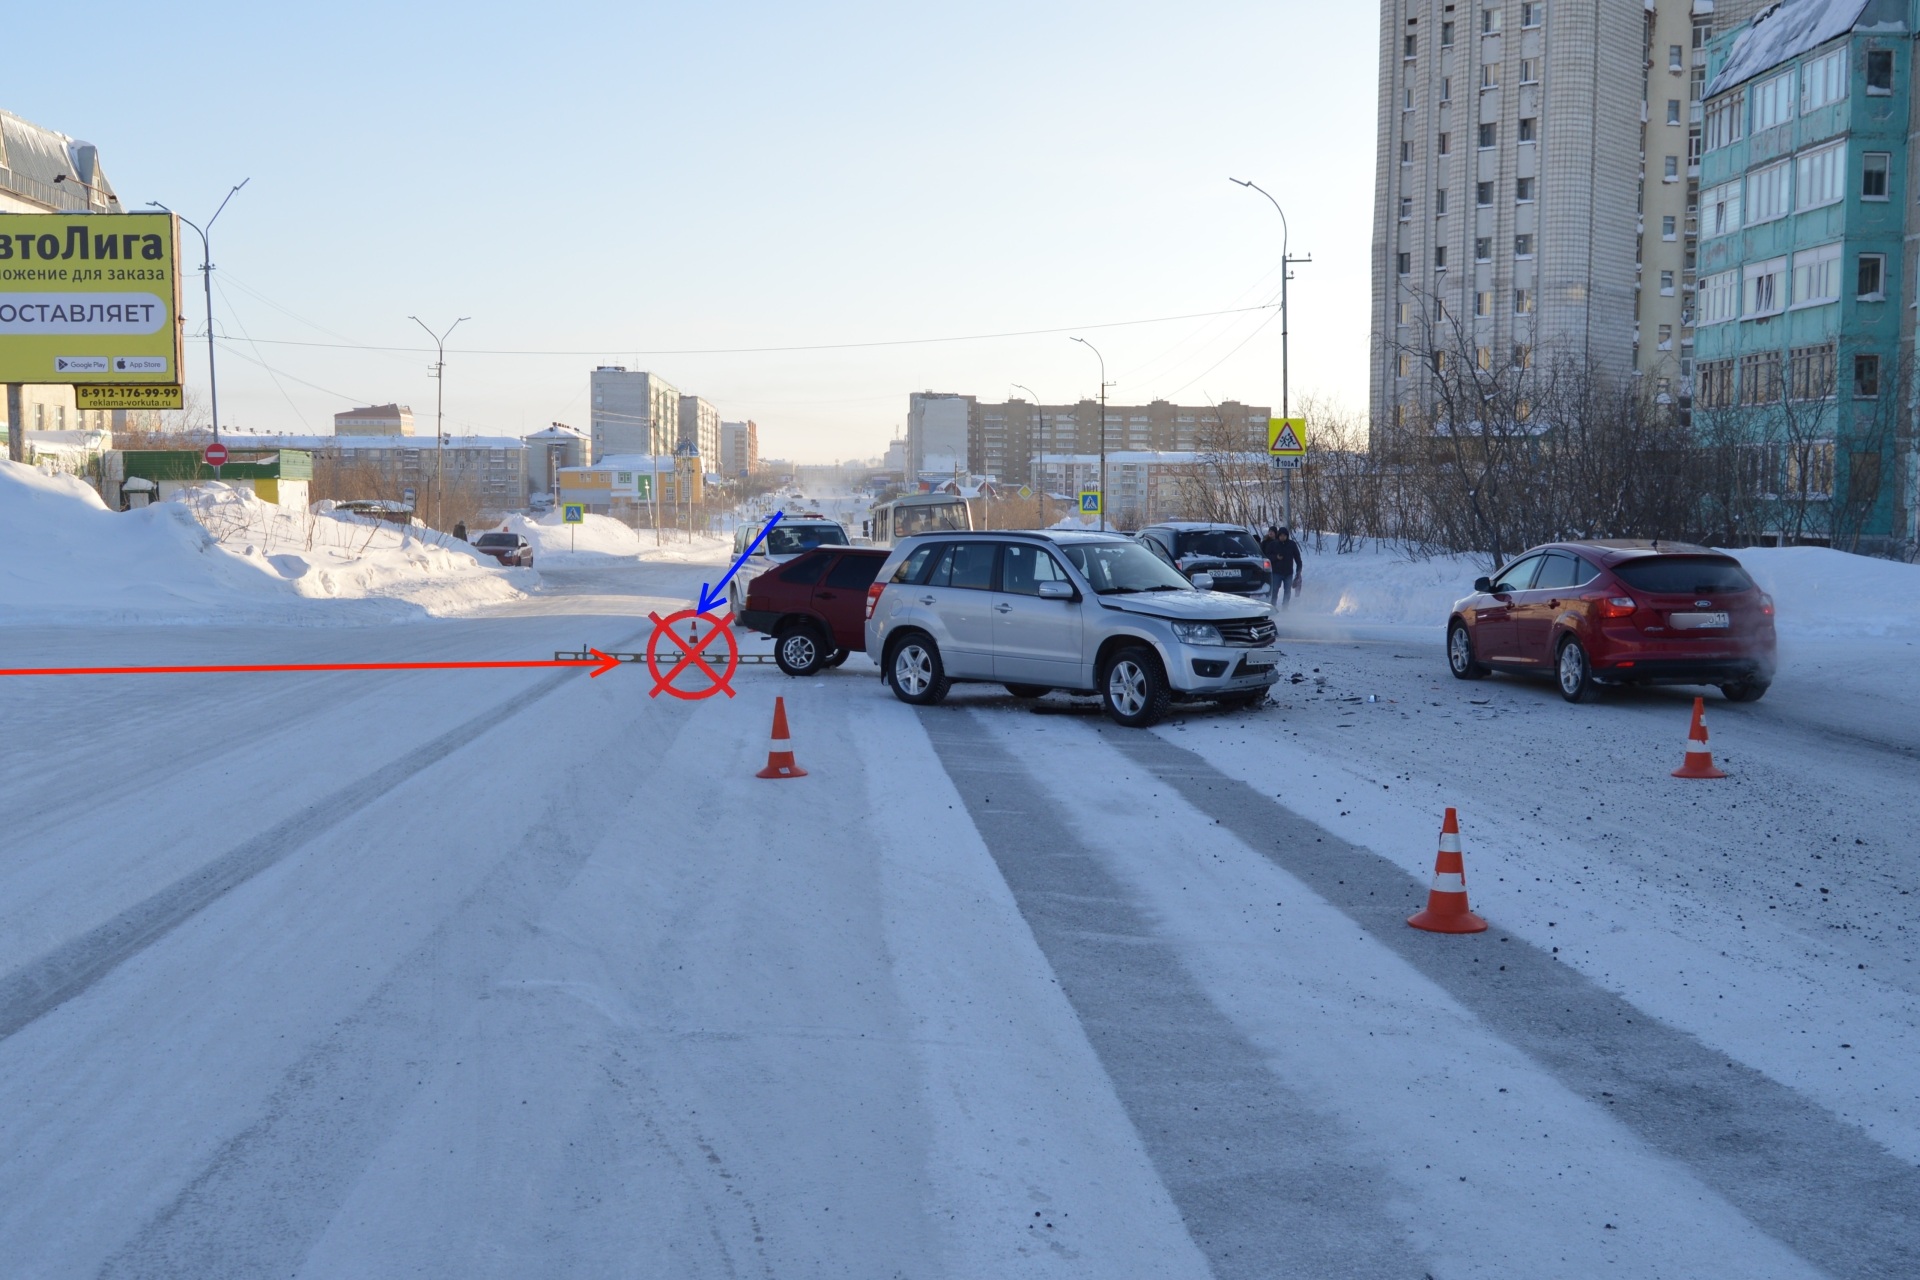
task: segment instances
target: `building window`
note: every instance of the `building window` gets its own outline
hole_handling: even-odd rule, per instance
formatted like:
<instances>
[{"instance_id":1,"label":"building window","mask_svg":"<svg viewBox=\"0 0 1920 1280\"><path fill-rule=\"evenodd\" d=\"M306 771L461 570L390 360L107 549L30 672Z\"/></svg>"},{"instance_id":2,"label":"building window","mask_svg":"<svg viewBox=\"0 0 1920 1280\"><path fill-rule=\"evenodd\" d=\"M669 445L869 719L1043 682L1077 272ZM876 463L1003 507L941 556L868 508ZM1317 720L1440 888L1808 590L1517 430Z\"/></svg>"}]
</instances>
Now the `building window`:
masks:
<instances>
[{"instance_id":1,"label":"building window","mask_svg":"<svg viewBox=\"0 0 1920 1280\"><path fill-rule=\"evenodd\" d=\"M1417 51L1417 36L1413 34L1408 34L1404 36L1403 55L1404 59L1412 59L1416 57Z\"/></svg>"},{"instance_id":2,"label":"building window","mask_svg":"<svg viewBox=\"0 0 1920 1280\"><path fill-rule=\"evenodd\" d=\"M1684 51L1682 46L1675 44L1669 46L1669 70L1673 72L1679 72L1684 70Z\"/></svg>"},{"instance_id":3,"label":"building window","mask_svg":"<svg viewBox=\"0 0 1920 1280\"><path fill-rule=\"evenodd\" d=\"M1443 21L1440 30L1440 46L1445 47L1451 47L1454 42L1455 23L1451 21Z\"/></svg>"},{"instance_id":4,"label":"building window","mask_svg":"<svg viewBox=\"0 0 1920 1280\"><path fill-rule=\"evenodd\" d=\"M1661 351L1671 350L1672 340L1672 324L1660 324L1657 331L1657 349Z\"/></svg>"},{"instance_id":5,"label":"building window","mask_svg":"<svg viewBox=\"0 0 1920 1280\"><path fill-rule=\"evenodd\" d=\"M1475 363L1477 368L1483 371L1491 370L1492 364L1491 349L1481 345L1475 349Z\"/></svg>"},{"instance_id":6,"label":"building window","mask_svg":"<svg viewBox=\"0 0 1920 1280\"><path fill-rule=\"evenodd\" d=\"M1400 149L1400 160L1403 165L1411 164L1413 157L1411 140L1403 140Z\"/></svg>"},{"instance_id":7,"label":"building window","mask_svg":"<svg viewBox=\"0 0 1920 1280\"><path fill-rule=\"evenodd\" d=\"M1440 101L1444 103L1450 101L1451 97L1451 81L1450 77L1442 77L1440 84Z\"/></svg>"},{"instance_id":8,"label":"building window","mask_svg":"<svg viewBox=\"0 0 1920 1280\"><path fill-rule=\"evenodd\" d=\"M1868 95L1890 95L1893 91L1894 54L1890 49L1869 49L1866 56L1866 84Z\"/></svg>"},{"instance_id":9,"label":"building window","mask_svg":"<svg viewBox=\"0 0 1920 1280\"><path fill-rule=\"evenodd\" d=\"M1436 189L1435 212L1436 216L1444 215L1447 211L1447 189Z\"/></svg>"},{"instance_id":10,"label":"building window","mask_svg":"<svg viewBox=\"0 0 1920 1280\"><path fill-rule=\"evenodd\" d=\"M1793 116L1793 73L1788 71L1762 81L1754 88L1752 129L1755 134L1785 123Z\"/></svg>"},{"instance_id":11,"label":"building window","mask_svg":"<svg viewBox=\"0 0 1920 1280\"><path fill-rule=\"evenodd\" d=\"M1864 200L1884 201L1889 198L1889 179L1891 156L1888 152L1866 152L1863 156L1861 195Z\"/></svg>"},{"instance_id":12,"label":"building window","mask_svg":"<svg viewBox=\"0 0 1920 1280\"><path fill-rule=\"evenodd\" d=\"M1475 260L1479 262L1486 262L1491 260L1492 237L1477 237L1474 244Z\"/></svg>"},{"instance_id":13,"label":"building window","mask_svg":"<svg viewBox=\"0 0 1920 1280\"><path fill-rule=\"evenodd\" d=\"M1531 347L1524 344L1514 344L1512 358L1512 367L1516 369L1526 369L1531 367Z\"/></svg>"},{"instance_id":14,"label":"building window","mask_svg":"<svg viewBox=\"0 0 1920 1280\"><path fill-rule=\"evenodd\" d=\"M1675 272L1670 269L1662 269L1659 275L1659 287L1661 296L1673 296L1675 292Z\"/></svg>"},{"instance_id":15,"label":"building window","mask_svg":"<svg viewBox=\"0 0 1920 1280\"><path fill-rule=\"evenodd\" d=\"M1861 354L1854 357L1854 395L1858 398L1872 398L1879 396L1880 360L1878 354Z\"/></svg>"},{"instance_id":16,"label":"building window","mask_svg":"<svg viewBox=\"0 0 1920 1280\"><path fill-rule=\"evenodd\" d=\"M1437 246L1434 250L1434 266L1436 270L1445 270L1447 265L1447 251L1446 246Z\"/></svg>"},{"instance_id":17,"label":"building window","mask_svg":"<svg viewBox=\"0 0 1920 1280\"><path fill-rule=\"evenodd\" d=\"M1411 362L1409 353L1402 352L1397 356L1396 365L1396 377L1404 379L1410 375Z\"/></svg>"},{"instance_id":18,"label":"building window","mask_svg":"<svg viewBox=\"0 0 1920 1280\"><path fill-rule=\"evenodd\" d=\"M1885 259L1884 254L1859 254L1857 265L1857 297L1861 300L1884 301L1884 281Z\"/></svg>"},{"instance_id":19,"label":"building window","mask_svg":"<svg viewBox=\"0 0 1920 1280\"><path fill-rule=\"evenodd\" d=\"M1702 216L1702 231L1705 236L1718 236L1738 230L1741 224L1741 182L1737 180L1706 190L1699 196L1699 206Z\"/></svg>"},{"instance_id":20,"label":"building window","mask_svg":"<svg viewBox=\"0 0 1920 1280\"><path fill-rule=\"evenodd\" d=\"M1499 87L1499 65L1495 63L1484 63L1481 68L1480 89L1485 90Z\"/></svg>"},{"instance_id":21,"label":"building window","mask_svg":"<svg viewBox=\"0 0 1920 1280\"><path fill-rule=\"evenodd\" d=\"M1701 280L1698 287L1699 307L1699 325L1710 325L1733 320L1739 315L1739 272L1735 270L1708 276Z\"/></svg>"},{"instance_id":22,"label":"building window","mask_svg":"<svg viewBox=\"0 0 1920 1280\"><path fill-rule=\"evenodd\" d=\"M1710 151L1726 146L1745 137L1745 95L1743 89L1715 99L1706 106L1704 113L1704 149Z\"/></svg>"},{"instance_id":23,"label":"building window","mask_svg":"<svg viewBox=\"0 0 1920 1280\"><path fill-rule=\"evenodd\" d=\"M1530 258L1534 256L1533 236L1528 232L1514 236L1514 252L1517 258Z\"/></svg>"},{"instance_id":24,"label":"building window","mask_svg":"<svg viewBox=\"0 0 1920 1280\"><path fill-rule=\"evenodd\" d=\"M1664 157L1663 181L1668 183L1677 182L1679 178L1679 164L1677 155L1668 155Z\"/></svg>"},{"instance_id":25,"label":"building window","mask_svg":"<svg viewBox=\"0 0 1920 1280\"><path fill-rule=\"evenodd\" d=\"M1800 107L1803 113L1843 99L1847 90L1847 48L1843 46L1803 64L1801 71L1802 82Z\"/></svg>"},{"instance_id":26,"label":"building window","mask_svg":"<svg viewBox=\"0 0 1920 1280\"><path fill-rule=\"evenodd\" d=\"M1492 315L1493 301L1493 293L1488 289L1487 291L1477 291L1474 296L1474 317L1488 317Z\"/></svg>"},{"instance_id":27,"label":"building window","mask_svg":"<svg viewBox=\"0 0 1920 1280\"><path fill-rule=\"evenodd\" d=\"M1535 179L1530 177L1515 178L1515 198L1517 202L1531 202L1534 198L1534 187Z\"/></svg>"},{"instance_id":28,"label":"building window","mask_svg":"<svg viewBox=\"0 0 1920 1280\"><path fill-rule=\"evenodd\" d=\"M1745 208L1747 226L1783 217L1789 210L1789 163L1782 162L1748 174Z\"/></svg>"},{"instance_id":29,"label":"building window","mask_svg":"<svg viewBox=\"0 0 1920 1280\"><path fill-rule=\"evenodd\" d=\"M1519 315L1531 314L1533 310L1533 296L1530 290L1523 288L1514 288L1513 293L1514 303L1513 308L1514 314Z\"/></svg>"},{"instance_id":30,"label":"building window","mask_svg":"<svg viewBox=\"0 0 1920 1280\"><path fill-rule=\"evenodd\" d=\"M1481 20L1481 33L1486 34L1498 33L1501 28L1501 12L1497 9L1483 9Z\"/></svg>"},{"instance_id":31,"label":"building window","mask_svg":"<svg viewBox=\"0 0 1920 1280\"><path fill-rule=\"evenodd\" d=\"M1399 221L1410 221L1412 216L1412 198L1403 196L1400 201Z\"/></svg>"},{"instance_id":32,"label":"building window","mask_svg":"<svg viewBox=\"0 0 1920 1280\"><path fill-rule=\"evenodd\" d=\"M1661 221L1661 234L1663 241L1675 241L1677 237L1677 219L1675 215L1663 215Z\"/></svg>"},{"instance_id":33,"label":"building window","mask_svg":"<svg viewBox=\"0 0 1920 1280\"><path fill-rule=\"evenodd\" d=\"M1780 400L1782 386L1780 357L1775 352L1762 352L1740 356L1738 400L1743 405L1771 404Z\"/></svg>"},{"instance_id":34,"label":"building window","mask_svg":"<svg viewBox=\"0 0 1920 1280\"><path fill-rule=\"evenodd\" d=\"M1413 317L1412 312L1412 302L1403 299L1399 302L1397 316L1399 325L1405 325L1411 323Z\"/></svg>"},{"instance_id":35,"label":"building window","mask_svg":"<svg viewBox=\"0 0 1920 1280\"><path fill-rule=\"evenodd\" d=\"M1536 117L1526 117L1518 120L1518 142L1527 143L1536 141L1538 121Z\"/></svg>"},{"instance_id":36,"label":"building window","mask_svg":"<svg viewBox=\"0 0 1920 1280\"><path fill-rule=\"evenodd\" d=\"M1478 126L1478 145L1480 149L1491 149L1497 145L1497 123L1484 123Z\"/></svg>"},{"instance_id":37,"label":"building window","mask_svg":"<svg viewBox=\"0 0 1920 1280\"><path fill-rule=\"evenodd\" d=\"M1681 114L1681 99L1668 99L1667 107L1666 123L1671 126L1676 126L1682 123Z\"/></svg>"},{"instance_id":38,"label":"building window","mask_svg":"<svg viewBox=\"0 0 1920 1280\"><path fill-rule=\"evenodd\" d=\"M1799 401L1819 400L1828 398L1834 393L1836 344L1829 343L1794 348L1789 352L1788 367L1789 385L1788 390L1789 398Z\"/></svg>"},{"instance_id":39,"label":"building window","mask_svg":"<svg viewBox=\"0 0 1920 1280\"><path fill-rule=\"evenodd\" d=\"M1404 276L1410 274L1410 254L1406 252L1399 252L1396 257L1397 274Z\"/></svg>"},{"instance_id":40,"label":"building window","mask_svg":"<svg viewBox=\"0 0 1920 1280\"><path fill-rule=\"evenodd\" d=\"M1803 211L1835 203L1844 197L1845 144L1837 143L1803 153L1795 158L1797 209Z\"/></svg>"},{"instance_id":41,"label":"building window","mask_svg":"<svg viewBox=\"0 0 1920 1280\"><path fill-rule=\"evenodd\" d=\"M1723 408L1733 404L1733 375L1734 363L1730 358L1725 360L1702 362L1697 368L1695 376L1695 403L1703 408Z\"/></svg>"},{"instance_id":42,"label":"building window","mask_svg":"<svg viewBox=\"0 0 1920 1280\"><path fill-rule=\"evenodd\" d=\"M1786 306L1785 278L1786 270L1786 258L1780 257L1746 265L1743 269L1742 319L1754 320L1780 313Z\"/></svg>"},{"instance_id":43,"label":"building window","mask_svg":"<svg viewBox=\"0 0 1920 1280\"><path fill-rule=\"evenodd\" d=\"M1481 207L1486 207L1493 204L1495 184L1491 182L1478 182L1476 186L1476 204Z\"/></svg>"},{"instance_id":44,"label":"building window","mask_svg":"<svg viewBox=\"0 0 1920 1280\"><path fill-rule=\"evenodd\" d=\"M1522 59L1519 64L1520 72L1519 78L1521 84L1531 84L1538 83L1538 78L1539 59Z\"/></svg>"},{"instance_id":45,"label":"building window","mask_svg":"<svg viewBox=\"0 0 1920 1280\"><path fill-rule=\"evenodd\" d=\"M1792 305L1797 306L1817 305L1838 301L1840 294L1841 244L1835 243L1793 254Z\"/></svg>"},{"instance_id":46,"label":"building window","mask_svg":"<svg viewBox=\"0 0 1920 1280\"><path fill-rule=\"evenodd\" d=\"M1442 132L1437 135L1437 153L1444 156L1450 154L1450 134L1446 132Z\"/></svg>"},{"instance_id":47,"label":"building window","mask_svg":"<svg viewBox=\"0 0 1920 1280\"><path fill-rule=\"evenodd\" d=\"M1431 354L1431 366L1436 374L1445 374L1449 367L1447 350L1442 349L1434 349Z\"/></svg>"},{"instance_id":48,"label":"building window","mask_svg":"<svg viewBox=\"0 0 1920 1280\"><path fill-rule=\"evenodd\" d=\"M1414 108L1414 97L1412 88L1410 87L1404 91L1403 111L1411 112Z\"/></svg>"},{"instance_id":49,"label":"building window","mask_svg":"<svg viewBox=\"0 0 1920 1280\"><path fill-rule=\"evenodd\" d=\"M1521 4L1521 24L1523 28L1540 27L1545 4L1530 0Z\"/></svg>"}]
</instances>

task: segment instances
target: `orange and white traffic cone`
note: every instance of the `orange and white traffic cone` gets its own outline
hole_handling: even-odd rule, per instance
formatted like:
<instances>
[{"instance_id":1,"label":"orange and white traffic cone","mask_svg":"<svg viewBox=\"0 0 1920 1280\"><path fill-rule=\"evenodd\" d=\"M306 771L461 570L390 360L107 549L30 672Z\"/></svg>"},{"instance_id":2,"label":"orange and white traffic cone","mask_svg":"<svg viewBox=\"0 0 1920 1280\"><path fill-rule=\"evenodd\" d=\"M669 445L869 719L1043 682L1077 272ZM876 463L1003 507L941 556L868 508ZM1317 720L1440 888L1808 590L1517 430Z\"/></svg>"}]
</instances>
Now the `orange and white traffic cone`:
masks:
<instances>
[{"instance_id":1,"label":"orange and white traffic cone","mask_svg":"<svg viewBox=\"0 0 1920 1280\"><path fill-rule=\"evenodd\" d=\"M1488 929L1487 921L1470 911L1464 878L1463 858L1456 809L1449 807L1446 811L1440 836L1435 871L1426 908L1407 919L1412 927L1442 933L1476 933Z\"/></svg>"},{"instance_id":2,"label":"orange and white traffic cone","mask_svg":"<svg viewBox=\"0 0 1920 1280\"><path fill-rule=\"evenodd\" d=\"M757 773L756 777L766 779L807 777L806 771L797 766L792 750L783 697L776 697L768 762L765 768Z\"/></svg>"},{"instance_id":3,"label":"orange and white traffic cone","mask_svg":"<svg viewBox=\"0 0 1920 1280\"><path fill-rule=\"evenodd\" d=\"M1678 778L1705 779L1725 778L1727 775L1715 766L1708 744L1708 734L1704 722L1704 698L1696 696L1683 765L1671 775Z\"/></svg>"}]
</instances>

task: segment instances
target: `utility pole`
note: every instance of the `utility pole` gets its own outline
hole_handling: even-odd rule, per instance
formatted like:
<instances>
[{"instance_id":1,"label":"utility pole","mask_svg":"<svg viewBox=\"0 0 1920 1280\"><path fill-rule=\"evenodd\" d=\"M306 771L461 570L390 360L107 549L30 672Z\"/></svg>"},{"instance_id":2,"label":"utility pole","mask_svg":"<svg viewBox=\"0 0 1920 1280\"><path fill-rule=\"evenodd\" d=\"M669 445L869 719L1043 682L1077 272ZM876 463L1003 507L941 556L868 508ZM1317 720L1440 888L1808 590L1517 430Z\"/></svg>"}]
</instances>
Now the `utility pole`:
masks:
<instances>
[{"instance_id":1,"label":"utility pole","mask_svg":"<svg viewBox=\"0 0 1920 1280\"><path fill-rule=\"evenodd\" d=\"M1283 227L1283 254L1281 300L1280 304L1282 352L1282 419L1290 416L1288 377L1288 327L1287 286L1292 274L1291 266L1296 263L1312 263L1311 255L1299 258L1291 257L1288 247L1289 239L1287 219L1282 208L1273 196L1253 182L1229 177L1229 181L1258 192L1269 200L1280 215ZM1284 518L1288 527L1292 526L1291 503L1291 469L1284 472Z\"/></svg>"},{"instance_id":2,"label":"utility pole","mask_svg":"<svg viewBox=\"0 0 1920 1280\"><path fill-rule=\"evenodd\" d=\"M1044 408L1035 392L1022 384L1013 383L1013 387L1023 391L1033 399L1038 422L1038 434L1036 448L1030 452L1030 480L1034 484L1039 500L1037 508L1040 514L1040 526L1044 528L1048 524L1047 502L1043 480L1044 466Z\"/></svg>"},{"instance_id":3,"label":"utility pole","mask_svg":"<svg viewBox=\"0 0 1920 1280\"><path fill-rule=\"evenodd\" d=\"M434 516L436 526L444 522L444 341L458 325L471 317L459 317L444 332L438 335L416 316L410 315L436 343L437 358L433 368L436 381L436 464Z\"/></svg>"},{"instance_id":4,"label":"utility pole","mask_svg":"<svg viewBox=\"0 0 1920 1280\"><path fill-rule=\"evenodd\" d=\"M157 201L148 201L149 205L167 212L196 231L203 242L203 261L201 267L205 291L209 369L209 392L214 442L219 442L220 426L215 368L215 337L212 322L211 273L214 269L210 253L210 231L231 198L250 182L249 178L231 188L207 223L204 229Z\"/></svg>"},{"instance_id":5,"label":"utility pole","mask_svg":"<svg viewBox=\"0 0 1920 1280\"><path fill-rule=\"evenodd\" d=\"M1099 476L1098 480L1100 511L1100 529L1105 532L1108 506L1106 455L1107 431L1106 427L1107 417L1106 407L1107 389L1111 385L1104 377L1104 357L1093 344L1082 338L1073 336L1072 340L1086 346L1096 354L1100 367L1100 421L1099 444Z\"/></svg>"},{"instance_id":6,"label":"utility pole","mask_svg":"<svg viewBox=\"0 0 1920 1280\"><path fill-rule=\"evenodd\" d=\"M8 456L12 462L25 463L24 433L23 384L9 383L6 390L6 402L9 433Z\"/></svg>"}]
</instances>

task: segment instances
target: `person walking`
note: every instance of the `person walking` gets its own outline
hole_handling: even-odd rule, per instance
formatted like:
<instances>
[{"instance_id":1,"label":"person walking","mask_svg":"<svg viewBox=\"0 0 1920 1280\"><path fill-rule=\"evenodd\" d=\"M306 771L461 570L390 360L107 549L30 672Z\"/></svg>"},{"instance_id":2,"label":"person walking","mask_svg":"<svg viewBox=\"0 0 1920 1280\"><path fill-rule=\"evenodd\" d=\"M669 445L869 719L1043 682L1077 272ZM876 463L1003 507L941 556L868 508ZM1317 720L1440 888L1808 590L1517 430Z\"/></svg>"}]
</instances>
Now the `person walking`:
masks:
<instances>
[{"instance_id":1,"label":"person walking","mask_svg":"<svg viewBox=\"0 0 1920 1280\"><path fill-rule=\"evenodd\" d=\"M1299 544L1291 538L1290 529L1284 526L1275 529L1271 548L1263 541L1262 548L1271 566L1272 577L1279 587L1275 603L1282 606L1289 604L1292 595L1300 590L1303 574L1303 557Z\"/></svg>"}]
</instances>

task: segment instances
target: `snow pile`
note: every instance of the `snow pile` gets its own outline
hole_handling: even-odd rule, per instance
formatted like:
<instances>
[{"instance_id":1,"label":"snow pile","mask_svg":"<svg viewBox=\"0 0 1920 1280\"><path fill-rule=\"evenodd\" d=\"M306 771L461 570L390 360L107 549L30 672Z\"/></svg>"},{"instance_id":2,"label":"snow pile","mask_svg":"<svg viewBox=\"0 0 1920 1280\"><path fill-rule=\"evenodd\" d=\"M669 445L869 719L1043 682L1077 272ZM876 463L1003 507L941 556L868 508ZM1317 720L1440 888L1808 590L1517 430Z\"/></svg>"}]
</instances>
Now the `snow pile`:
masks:
<instances>
[{"instance_id":1,"label":"snow pile","mask_svg":"<svg viewBox=\"0 0 1920 1280\"><path fill-rule=\"evenodd\" d=\"M451 552L425 545L410 531L327 515L283 511L241 490L213 483L165 503L129 513L110 512L93 489L77 479L0 461L0 542L9 552L0 563L0 624L274 622L397 620L519 597L512 581L537 582L528 570L509 576L466 550ZM351 610L319 605L317 598L354 601Z\"/></svg>"},{"instance_id":2,"label":"snow pile","mask_svg":"<svg viewBox=\"0 0 1920 1280\"><path fill-rule=\"evenodd\" d=\"M494 528L526 537L534 549L534 567L585 567L612 561L631 562L646 549L638 532L623 522L608 516L586 513L582 524L571 526L563 523L561 511L555 509L537 516L512 514Z\"/></svg>"}]
</instances>

